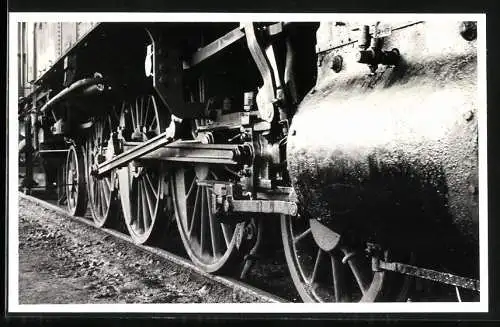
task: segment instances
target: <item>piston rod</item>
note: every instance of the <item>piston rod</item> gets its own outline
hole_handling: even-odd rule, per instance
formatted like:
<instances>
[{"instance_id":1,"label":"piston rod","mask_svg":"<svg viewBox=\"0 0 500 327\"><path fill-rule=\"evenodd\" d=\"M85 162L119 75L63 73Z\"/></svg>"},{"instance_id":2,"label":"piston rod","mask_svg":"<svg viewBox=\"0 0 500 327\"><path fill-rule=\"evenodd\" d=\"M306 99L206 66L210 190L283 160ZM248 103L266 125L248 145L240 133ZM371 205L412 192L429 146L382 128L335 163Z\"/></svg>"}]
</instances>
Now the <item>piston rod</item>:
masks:
<instances>
[{"instance_id":1,"label":"piston rod","mask_svg":"<svg viewBox=\"0 0 500 327\"><path fill-rule=\"evenodd\" d=\"M158 160L172 162L187 162L196 163L219 164L233 165L245 162L251 157L251 152L249 149L249 145L233 144L203 144L196 141L185 141L179 140L161 147L139 158L141 160Z\"/></svg>"},{"instance_id":2,"label":"piston rod","mask_svg":"<svg viewBox=\"0 0 500 327\"><path fill-rule=\"evenodd\" d=\"M102 163L97 166L96 176L101 176L116 168L121 167L134 160L158 160L172 162L184 162L199 163L222 164L232 165L242 163L251 160L251 150L249 145L234 144L202 144L198 141L187 141L179 140L172 142L165 132L147 141L141 143Z\"/></svg>"},{"instance_id":3,"label":"piston rod","mask_svg":"<svg viewBox=\"0 0 500 327\"><path fill-rule=\"evenodd\" d=\"M111 159L101 163L97 167L96 175L101 176L116 168L121 167L138 158L166 144L171 142L171 138L167 136L167 132L165 132L128 150L121 153Z\"/></svg>"}]
</instances>

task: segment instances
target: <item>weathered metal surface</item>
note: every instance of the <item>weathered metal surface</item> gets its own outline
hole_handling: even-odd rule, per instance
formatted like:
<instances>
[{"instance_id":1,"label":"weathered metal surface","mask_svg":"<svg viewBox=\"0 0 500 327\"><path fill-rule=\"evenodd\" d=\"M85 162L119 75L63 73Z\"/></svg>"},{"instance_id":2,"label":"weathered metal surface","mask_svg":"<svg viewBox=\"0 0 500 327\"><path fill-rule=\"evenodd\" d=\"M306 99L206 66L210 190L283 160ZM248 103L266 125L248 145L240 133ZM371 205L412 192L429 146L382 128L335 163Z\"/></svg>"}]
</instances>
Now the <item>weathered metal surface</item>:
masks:
<instances>
[{"instance_id":1,"label":"weathered metal surface","mask_svg":"<svg viewBox=\"0 0 500 327\"><path fill-rule=\"evenodd\" d=\"M291 216L295 216L297 213L297 205L295 202L276 200L230 200L230 211L237 212L265 213L282 214Z\"/></svg>"},{"instance_id":2,"label":"weathered metal surface","mask_svg":"<svg viewBox=\"0 0 500 327\"><path fill-rule=\"evenodd\" d=\"M389 36L394 31L406 28L413 25L423 23L420 21L393 21L388 24L382 23L377 26L375 20L371 21L348 21L325 22L321 23L317 36L316 52L320 53L343 47L356 44L356 47L365 48L370 45L369 37L376 32L381 37Z\"/></svg>"},{"instance_id":3,"label":"weathered metal surface","mask_svg":"<svg viewBox=\"0 0 500 327\"><path fill-rule=\"evenodd\" d=\"M36 23L26 23L29 33L28 45L26 52L31 69L29 76L34 80L41 77L55 65L63 59L66 54L70 52L73 47L80 42L86 34L99 24L93 22L85 23L76 22L72 23L60 23L38 22Z\"/></svg>"},{"instance_id":4,"label":"weathered metal surface","mask_svg":"<svg viewBox=\"0 0 500 327\"><path fill-rule=\"evenodd\" d=\"M391 262L377 261L377 268L383 269L417 277L434 281L463 288L479 291L480 289L480 281L478 280L462 277L451 274L418 267L406 264L395 262Z\"/></svg>"},{"instance_id":5,"label":"weathered metal surface","mask_svg":"<svg viewBox=\"0 0 500 327\"><path fill-rule=\"evenodd\" d=\"M346 233L355 229L355 234L387 244L431 254L444 262L455 260L455 268L471 274L477 274L478 248L478 191L477 58L475 41L467 41L460 34L460 22L435 22L415 24L392 32L384 41L384 48L398 48L401 55L400 65L394 67L380 66L374 75L367 66L356 62L358 47L351 43L320 54L317 84L300 105L291 125L287 149L288 169L305 216L321 219L326 224ZM337 55L343 55L343 70L336 74L328 63Z\"/></svg>"}]
</instances>

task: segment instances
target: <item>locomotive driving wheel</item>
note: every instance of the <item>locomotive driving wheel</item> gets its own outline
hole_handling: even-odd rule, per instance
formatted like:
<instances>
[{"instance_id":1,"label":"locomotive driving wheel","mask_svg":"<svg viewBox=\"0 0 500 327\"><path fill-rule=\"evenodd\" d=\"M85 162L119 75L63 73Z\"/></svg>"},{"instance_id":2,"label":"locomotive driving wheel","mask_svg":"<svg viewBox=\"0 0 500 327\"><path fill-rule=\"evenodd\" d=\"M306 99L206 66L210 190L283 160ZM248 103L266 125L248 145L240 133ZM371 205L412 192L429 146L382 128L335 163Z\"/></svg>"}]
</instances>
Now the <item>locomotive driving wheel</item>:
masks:
<instances>
[{"instance_id":1,"label":"locomotive driving wheel","mask_svg":"<svg viewBox=\"0 0 500 327\"><path fill-rule=\"evenodd\" d=\"M109 226L113 219L115 211L116 193L114 171L100 178L90 173L92 168L105 161L107 157L106 154L106 148L112 132L116 127L116 117L110 115L96 118L86 142L86 162L88 193L88 198L93 219L96 226L100 227Z\"/></svg>"},{"instance_id":2,"label":"locomotive driving wheel","mask_svg":"<svg viewBox=\"0 0 500 327\"><path fill-rule=\"evenodd\" d=\"M74 145L71 145L67 153L65 169L65 185L67 208L69 214L73 216L81 216L84 214L87 207L87 200L84 171L85 173L83 153L81 148Z\"/></svg>"},{"instance_id":3,"label":"locomotive driving wheel","mask_svg":"<svg viewBox=\"0 0 500 327\"><path fill-rule=\"evenodd\" d=\"M128 166L118 170L120 197L125 224L133 241L139 244L158 242L164 236L171 218L167 211L167 204L169 188L169 179L159 163L153 162L133 161ZM123 102L120 127L123 131L123 137L128 142L136 142L137 145L158 135L165 130L166 123L162 113L159 109L154 95L138 96L133 102Z\"/></svg>"},{"instance_id":4,"label":"locomotive driving wheel","mask_svg":"<svg viewBox=\"0 0 500 327\"><path fill-rule=\"evenodd\" d=\"M184 167L176 169L173 179L173 196L175 213L178 227L185 249L192 261L206 272L213 273L217 272L221 273L238 268L242 258L239 248L238 235L242 235L244 223L225 223L217 220L212 208L212 189L202 182L208 180L222 180L224 172L220 172L215 168L208 165L199 165L192 167Z\"/></svg>"},{"instance_id":5,"label":"locomotive driving wheel","mask_svg":"<svg viewBox=\"0 0 500 327\"><path fill-rule=\"evenodd\" d=\"M347 302L406 301L410 279L405 277L382 271L372 271L371 258L366 255L363 244L340 244L325 248L324 242L328 243L329 235L322 235L325 239L318 241L313 235L314 228L323 228L315 219L311 220L281 216L281 223L282 236L287 264L294 283L302 299L306 302Z\"/></svg>"}]
</instances>

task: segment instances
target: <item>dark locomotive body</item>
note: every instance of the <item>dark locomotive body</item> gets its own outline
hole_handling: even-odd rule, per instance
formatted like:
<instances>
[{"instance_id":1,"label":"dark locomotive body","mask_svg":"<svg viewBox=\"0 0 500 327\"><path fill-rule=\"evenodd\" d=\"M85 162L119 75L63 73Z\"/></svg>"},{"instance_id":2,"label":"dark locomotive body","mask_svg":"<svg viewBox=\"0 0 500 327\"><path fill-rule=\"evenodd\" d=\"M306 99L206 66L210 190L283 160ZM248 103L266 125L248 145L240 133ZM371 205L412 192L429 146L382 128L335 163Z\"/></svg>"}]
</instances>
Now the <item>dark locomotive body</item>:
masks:
<instances>
[{"instance_id":1,"label":"dark locomotive body","mask_svg":"<svg viewBox=\"0 0 500 327\"><path fill-rule=\"evenodd\" d=\"M356 53L361 51L357 44L333 44L330 51L321 52L318 83L301 104L295 116L287 154L291 174L295 179L294 186L308 215L355 230L364 237L396 247L426 253L427 257L450 258L461 267L478 267L478 201L477 54L475 44L465 41L458 33L460 22L443 26L439 23L413 24L398 23L379 51L399 49L402 58L397 65L379 67L374 75L365 74L366 67L356 62ZM329 67L340 56L343 60L344 69L337 73ZM313 121L318 132L311 133L309 126ZM346 26L343 37L351 37ZM464 246L449 246L458 242Z\"/></svg>"},{"instance_id":2,"label":"dark locomotive body","mask_svg":"<svg viewBox=\"0 0 500 327\"><path fill-rule=\"evenodd\" d=\"M413 277L456 289L458 299L467 298L467 288L475 299L479 290L478 144L477 51L475 22L394 22L370 24L339 22L312 23L105 23L85 25L88 33L65 34L76 41L41 77L36 74L39 49L42 23L34 28L33 73L22 60L21 83L25 87L29 72L36 77L31 91L19 100L19 113L26 172L22 185L28 191L35 186L33 175L34 158L39 158L45 172L45 187L56 187L59 203L66 203L71 214L82 215L89 207L97 226L109 226L122 219L133 239L139 243L164 241L175 220L186 250L193 262L210 273L237 273L243 278L263 245L263 230L278 216L281 221L281 236L290 272L300 294L305 301L403 301L412 297ZM70 30L79 24L65 26Z\"/></svg>"}]
</instances>

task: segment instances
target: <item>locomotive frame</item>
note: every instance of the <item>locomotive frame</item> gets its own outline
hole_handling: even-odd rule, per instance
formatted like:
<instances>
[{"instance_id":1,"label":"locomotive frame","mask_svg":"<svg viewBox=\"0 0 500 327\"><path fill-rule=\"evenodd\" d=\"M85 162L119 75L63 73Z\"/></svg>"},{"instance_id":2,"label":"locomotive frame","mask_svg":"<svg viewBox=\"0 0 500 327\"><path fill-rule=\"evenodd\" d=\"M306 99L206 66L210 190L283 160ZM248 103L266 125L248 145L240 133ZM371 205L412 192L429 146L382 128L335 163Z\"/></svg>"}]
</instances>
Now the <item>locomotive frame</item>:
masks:
<instances>
[{"instance_id":1,"label":"locomotive frame","mask_svg":"<svg viewBox=\"0 0 500 327\"><path fill-rule=\"evenodd\" d=\"M296 195L286 166L286 143L292 119L303 99L314 94L322 77L326 62L334 72L343 66L344 57L322 54L338 47L330 44L326 50L316 46L313 61L307 51L301 51L300 43L284 42L279 38L297 27L298 23L232 24L224 21L224 33L200 46L188 45L189 60L182 60L174 41L165 42L165 35L180 33L160 24L148 24L146 31L120 24L100 24L85 37L91 37L99 27L118 44L124 34L137 43L130 42L124 64L144 62L143 66L126 71L133 76L125 77L105 65L97 72L93 61L80 54L77 45L62 56L52 69L37 81L40 86L29 97L37 115L50 112L54 120L49 123L41 121L45 133L63 136L54 138L48 147L39 142L37 150L66 169L59 184L67 184L64 192L70 214L82 215L88 200L96 225L103 226L111 223L113 211L120 205L130 234L138 243L158 241L169 222L161 215L174 215L186 249L195 264L210 272L233 273L235 269L243 276L260 242L262 226L271 214L284 216L311 215L300 204L304 194ZM389 294L392 301L399 299L383 288L388 270L390 276L396 271L442 281L451 279L452 285L479 290L479 280L413 265L411 260L400 262L389 260L379 246L370 243L365 250L371 255L372 280L364 287L360 300L370 301ZM350 266L359 285L365 284L357 274L351 248L339 247L340 235L332 231L330 220L310 219L309 233L322 251L340 250L344 255L341 262ZM397 67L400 53L379 48L369 43L384 31L368 26L367 46L359 51L361 57L374 53L370 59L358 58L359 67L369 68L368 76L376 75L378 66ZM240 64L228 63L225 72L196 71L216 56L227 57L226 50L239 51L231 46L240 42L249 47L246 56L239 54ZM240 66L245 66L248 75L230 96L206 101L207 84L227 89L233 88L218 73L237 80ZM318 80L307 82L307 73L302 72L303 83L295 81L290 73L296 62L297 51L303 62L310 61L318 71ZM111 119L86 119L117 100L126 97L129 89L144 91L120 103L116 116ZM194 218L188 219L189 209L195 217L197 210L208 214L204 219L202 214L196 242L190 242ZM282 217L281 222L283 242L295 242L290 219ZM285 249L289 264L298 258L293 245ZM306 290L298 288L305 300L324 300ZM193 205L188 205L189 192L184 189L188 185L197 191ZM295 265L295 283L308 284L301 277L300 264ZM196 39L197 32L182 26L185 38ZM92 115L78 108L82 104L98 107ZM70 131L78 128L94 132L84 137ZM150 130L145 130L136 122L151 119ZM212 256L203 251L207 236L211 243ZM190 97L199 100L188 103L181 96L187 88ZM112 52L112 47L101 41L90 53L101 47ZM305 23L303 35L317 33ZM192 70L197 78L180 83ZM56 96L51 95L45 85L56 86ZM237 111L230 100L239 94ZM186 162L195 163L192 172L186 169ZM326 298L339 300L336 290ZM170 167L175 167L173 176L165 176ZM109 56L108 65L117 57L117 53ZM97 100L106 93L110 93L106 101ZM83 112L79 118L70 118L77 111ZM211 226L215 222L221 226L218 232ZM248 93L242 85L253 84ZM31 181L27 179L23 183L29 190ZM213 203L205 207L196 205L200 200L202 204ZM142 194L138 202L130 198ZM134 207L145 209L132 213ZM203 232L208 222L210 232ZM109 134L108 139L102 142L104 134ZM217 213L216 221L210 216ZM61 153L67 156L61 161Z\"/></svg>"}]
</instances>

